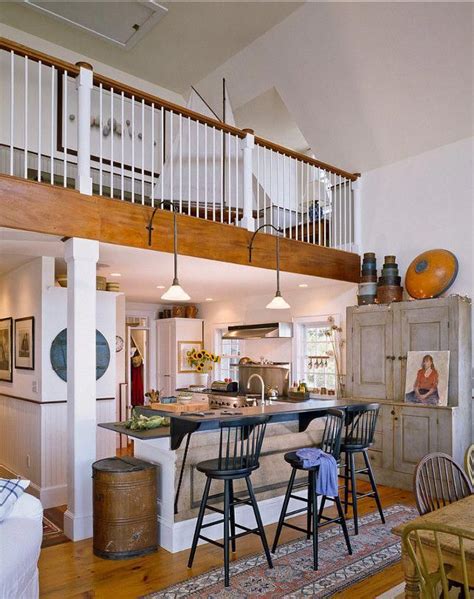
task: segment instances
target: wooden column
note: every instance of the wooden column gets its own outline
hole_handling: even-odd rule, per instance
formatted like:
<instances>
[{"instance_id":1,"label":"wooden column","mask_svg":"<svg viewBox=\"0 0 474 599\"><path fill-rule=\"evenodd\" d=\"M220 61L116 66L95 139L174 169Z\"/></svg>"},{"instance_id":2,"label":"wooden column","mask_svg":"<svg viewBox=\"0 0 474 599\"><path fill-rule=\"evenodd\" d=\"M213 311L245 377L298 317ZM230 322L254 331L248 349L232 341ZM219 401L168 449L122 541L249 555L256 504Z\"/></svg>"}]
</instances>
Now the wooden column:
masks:
<instances>
[{"instance_id":1,"label":"wooden column","mask_svg":"<svg viewBox=\"0 0 474 599\"><path fill-rule=\"evenodd\" d=\"M65 259L67 263L68 286L67 291L67 427L68 449L68 508L65 514L64 523L65 534L74 541L92 537L92 493L91 466L96 457L96 266L99 255L99 242L77 238L71 238L65 242Z\"/></svg>"}]
</instances>

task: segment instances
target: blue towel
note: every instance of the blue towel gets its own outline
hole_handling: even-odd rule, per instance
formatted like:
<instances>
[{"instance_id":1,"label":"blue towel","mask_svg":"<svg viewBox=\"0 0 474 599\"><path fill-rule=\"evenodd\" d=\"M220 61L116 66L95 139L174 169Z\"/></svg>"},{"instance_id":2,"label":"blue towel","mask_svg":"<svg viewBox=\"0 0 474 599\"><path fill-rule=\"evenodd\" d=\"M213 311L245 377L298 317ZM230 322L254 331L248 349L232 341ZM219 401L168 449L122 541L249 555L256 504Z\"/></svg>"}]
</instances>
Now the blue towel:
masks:
<instances>
[{"instance_id":1,"label":"blue towel","mask_svg":"<svg viewBox=\"0 0 474 599\"><path fill-rule=\"evenodd\" d=\"M303 468L311 468L319 465L319 470L316 485L316 493L330 497L334 497L338 495L338 476L337 463L334 457L318 448L304 448L296 451L296 454L302 462Z\"/></svg>"}]
</instances>

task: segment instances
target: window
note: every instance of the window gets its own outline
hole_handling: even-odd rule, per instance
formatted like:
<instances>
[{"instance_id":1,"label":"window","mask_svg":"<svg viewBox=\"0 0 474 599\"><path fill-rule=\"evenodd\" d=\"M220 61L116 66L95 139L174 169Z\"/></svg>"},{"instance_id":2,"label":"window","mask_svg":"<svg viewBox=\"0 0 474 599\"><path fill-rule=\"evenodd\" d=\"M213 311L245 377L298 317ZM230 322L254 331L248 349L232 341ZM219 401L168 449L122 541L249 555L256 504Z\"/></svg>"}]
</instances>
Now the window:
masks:
<instances>
[{"instance_id":1,"label":"window","mask_svg":"<svg viewBox=\"0 0 474 599\"><path fill-rule=\"evenodd\" d=\"M336 389L336 371L334 355L331 339L326 334L330 325L326 319L317 320L315 319L304 319L296 324L296 335L295 339L296 351L295 359L297 380L306 382L309 389L320 389L324 387L327 389Z\"/></svg>"},{"instance_id":2,"label":"window","mask_svg":"<svg viewBox=\"0 0 474 599\"><path fill-rule=\"evenodd\" d=\"M227 332L227 327L223 328L216 329L216 337L215 342L216 352L221 356L221 360L215 371L217 379L222 380L229 378L238 382L239 374L238 366L241 354L241 341L237 339L222 339L223 334Z\"/></svg>"}]
</instances>

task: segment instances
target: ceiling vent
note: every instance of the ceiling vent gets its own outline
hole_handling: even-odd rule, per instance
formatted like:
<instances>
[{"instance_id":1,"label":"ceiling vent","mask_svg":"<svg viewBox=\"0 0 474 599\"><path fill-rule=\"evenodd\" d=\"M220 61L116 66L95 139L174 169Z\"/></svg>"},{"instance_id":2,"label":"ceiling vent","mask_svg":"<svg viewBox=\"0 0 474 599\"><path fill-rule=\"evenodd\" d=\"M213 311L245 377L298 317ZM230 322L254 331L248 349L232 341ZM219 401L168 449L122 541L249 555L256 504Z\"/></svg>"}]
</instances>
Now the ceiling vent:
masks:
<instances>
[{"instance_id":1,"label":"ceiling vent","mask_svg":"<svg viewBox=\"0 0 474 599\"><path fill-rule=\"evenodd\" d=\"M77 27L95 36L119 46L126 50L133 48L137 42L161 20L168 10L152 0L145 1L119 2L40 2L33 0L23 0L27 5L64 23Z\"/></svg>"}]
</instances>

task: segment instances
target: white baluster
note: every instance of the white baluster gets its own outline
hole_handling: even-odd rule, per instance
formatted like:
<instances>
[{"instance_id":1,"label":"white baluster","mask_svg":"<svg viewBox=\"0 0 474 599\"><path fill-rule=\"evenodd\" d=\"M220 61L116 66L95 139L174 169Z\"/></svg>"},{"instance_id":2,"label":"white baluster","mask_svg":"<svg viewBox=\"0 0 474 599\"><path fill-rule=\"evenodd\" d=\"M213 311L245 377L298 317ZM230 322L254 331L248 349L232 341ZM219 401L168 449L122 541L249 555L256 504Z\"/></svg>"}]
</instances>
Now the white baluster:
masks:
<instances>
[{"instance_id":1,"label":"white baluster","mask_svg":"<svg viewBox=\"0 0 474 599\"><path fill-rule=\"evenodd\" d=\"M151 205L154 209L155 203L154 193L155 179L154 175L155 155L155 107L153 102L151 105L151 128L152 132L151 137L151 176L150 195Z\"/></svg>"},{"instance_id":2,"label":"white baluster","mask_svg":"<svg viewBox=\"0 0 474 599\"><path fill-rule=\"evenodd\" d=\"M125 138L126 132L124 110L124 106L125 100L124 93L122 90L121 95L121 125L122 129L121 142L121 200L124 200L124 187L125 183L124 172L125 171L124 164L124 157L125 159L124 150Z\"/></svg>"},{"instance_id":3,"label":"white baluster","mask_svg":"<svg viewBox=\"0 0 474 599\"><path fill-rule=\"evenodd\" d=\"M239 221L239 140L238 136L234 136L235 154L235 196L236 200L235 205L235 225L238 225Z\"/></svg>"},{"instance_id":4,"label":"white baluster","mask_svg":"<svg viewBox=\"0 0 474 599\"><path fill-rule=\"evenodd\" d=\"M55 120L55 73L56 69L53 65L51 68L51 121L50 144L50 158L51 170L50 181L52 186L54 183L54 156L55 126L54 128Z\"/></svg>"},{"instance_id":5,"label":"white baluster","mask_svg":"<svg viewBox=\"0 0 474 599\"><path fill-rule=\"evenodd\" d=\"M40 183L41 179L41 155L42 133L42 74L42 65L41 61L38 61L38 143L37 166L37 179Z\"/></svg>"},{"instance_id":6,"label":"white baluster","mask_svg":"<svg viewBox=\"0 0 474 599\"><path fill-rule=\"evenodd\" d=\"M161 130L161 168L160 172L161 192L161 202L164 198L164 163L165 141L164 129L165 117L165 110L163 106L161 108L161 126L160 124Z\"/></svg>"},{"instance_id":7,"label":"white baluster","mask_svg":"<svg viewBox=\"0 0 474 599\"><path fill-rule=\"evenodd\" d=\"M213 134L212 138L213 140L213 154L212 165L213 163L212 171L213 175L212 176L213 198L213 221L217 220L216 219L216 134L216 128L214 127L212 128Z\"/></svg>"},{"instance_id":8,"label":"white baluster","mask_svg":"<svg viewBox=\"0 0 474 599\"><path fill-rule=\"evenodd\" d=\"M79 74L76 78L76 88L78 92L78 108L77 131L78 146L76 187L80 192L88 195L92 195L92 182L90 164L90 131L91 109L91 92L93 84L93 73L91 65L84 63L76 63L79 68Z\"/></svg>"},{"instance_id":9,"label":"white baluster","mask_svg":"<svg viewBox=\"0 0 474 599\"><path fill-rule=\"evenodd\" d=\"M66 189L67 185L67 159L68 121L68 90L67 83L68 73L66 69L63 74L63 118L64 136L64 151L63 174L63 185Z\"/></svg>"},{"instance_id":10,"label":"white baluster","mask_svg":"<svg viewBox=\"0 0 474 599\"><path fill-rule=\"evenodd\" d=\"M99 195L102 195L103 191L103 86L101 82L99 85Z\"/></svg>"},{"instance_id":11,"label":"white baluster","mask_svg":"<svg viewBox=\"0 0 474 599\"><path fill-rule=\"evenodd\" d=\"M221 192L220 196L221 200L220 220L222 224L224 221L224 171L225 167L224 162L224 132L225 131L221 130L221 144L220 167L220 184Z\"/></svg>"},{"instance_id":12,"label":"white baluster","mask_svg":"<svg viewBox=\"0 0 474 599\"><path fill-rule=\"evenodd\" d=\"M207 137L208 127L206 122L204 125L204 175L205 197L205 201L204 218L207 219L208 201L208 176L207 172L208 162L208 142Z\"/></svg>"},{"instance_id":13,"label":"white baluster","mask_svg":"<svg viewBox=\"0 0 474 599\"><path fill-rule=\"evenodd\" d=\"M113 104L114 96L114 90L112 86L110 89L110 198L113 198L114 182L114 128L113 124L114 120L114 102Z\"/></svg>"},{"instance_id":14,"label":"white baluster","mask_svg":"<svg viewBox=\"0 0 474 599\"><path fill-rule=\"evenodd\" d=\"M245 130L246 135L241 141L243 157L243 217L239 224L250 231L255 231L255 221L252 208L253 202L253 191L252 187L253 175L253 151L255 144L255 139L254 132L250 128ZM236 159L238 165L238 154L236 150ZM257 146L257 162L259 157ZM238 193L238 187L236 184L236 193ZM259 184L259 179L257 179L257 187ZM257 214L259 206L257 204ZM238 141L237 135L235 140ZM257 188L257 196L258 194L258 186Z\"/></svg>"},{"instance_id":15,"label":"white baluster","mask_svg":"<svg viewBox=\"0 0 474 599\"><path fill-rule=\"evenodd\" d=\"M227 134L228 140L228 144L226 144L228 148L227 158L228 164L228 224L231 224L232 197L231 176L231 137L230 133Z\"/></svg>"},{"instance_id":16,"label":"white baluster","mask_svg":"<svg viewBox=\"0 0 474 599\"><path fill-rule=\"evenodd\" d=\"M352 182L353 220L353 241L351 249L353 252L358 253L362 250L362 240L361 233L362 229L361 220L361 192L362 182L360 177Z\"/></svg>"},{"instance_id":17,"label":"white baluster","mask_svg":"<svg viewBox=\"0 0 474 599\"><path fill-rule=\"evenodd\" d=\"M141 147L141 161L142 165L141 172L141 189L142 205L146 204L145 203L145 103L142 98L141 105L141 128L142 132Z\"/></svg>"},{"instance_id":18,"label":"white baluster","mask_svg":"<svg viewBox=\"0 0 474 599\"><path fill-rule=\"evenodd\" d=\"M192 203L191 180L191 125L192 121L190 117L188 117L188 215L191 215L191 201Z\"/></svg>"},{"instance_id":19,"label":"white baluster","mask_svg":"<svg viewBox=\"0 0 474 599\"><path fill-rule=\"evenodd\" d=\"M14 86L15 82L14 69L15 55L13 49L10 53L10 175L13 176L14 172L14 130L15 108L15 101Z\"/></svg>"},{"instance_id":20,"label":"white baluster","mask_svg":"<svg viewBox=\"0 0 474 599\"><path fill-rule=\"evenodd\" d=\"M200 167L199 160L200 153L199 138L199 123L200 122L196 121L196 150L197 148L196 155L196 171L197 169L196 176L197 185L196 194L196 215L199 219L200 215L199 196L199 165Z\"/></svg>"},{"instance_id":21,"label":"white baluster","mask_svg":"<svg viewBox=\"0 0 474 599\"><path fill-rule=\"evenodd\" d=\"M24 86L25 90L24 103L24 178L28 178L28 67L29 59L25 54L24 61Z\"/></svg>"}]
</instances>

